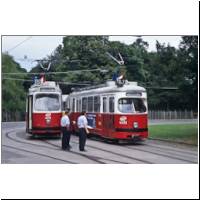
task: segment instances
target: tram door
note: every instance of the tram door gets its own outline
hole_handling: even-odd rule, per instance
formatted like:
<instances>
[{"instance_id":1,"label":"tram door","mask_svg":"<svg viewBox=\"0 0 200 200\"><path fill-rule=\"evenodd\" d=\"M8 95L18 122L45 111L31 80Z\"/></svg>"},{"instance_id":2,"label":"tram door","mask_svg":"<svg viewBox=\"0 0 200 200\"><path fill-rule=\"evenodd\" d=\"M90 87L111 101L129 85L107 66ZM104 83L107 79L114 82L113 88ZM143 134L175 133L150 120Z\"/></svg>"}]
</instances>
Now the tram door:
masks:
<instances>
[{"instance_id":1,"label":"tram door","mask_svg":"<svg viewBox=\"0 0 200 200\"><path fill-rule=\"evenodd\" d=\"M107 137L111 137L110 136L113 131L114 125L114 97L112 96L104 96L102 100L103 100L103 121L102 119L103 127L103 135Z\"/></svg>"},{"instance_id":2,"label":"tram door","mask_svg":"<svg viewBox=\"0 0 200 200\"><path fill-rule=\"evenodd\" d=\"M29 95L28 97L28 101L27 116L27 130L28 128L27 132L28 131L32 129L32 120L33 106L33 95Z\"/></svg>"},{"instance_id":3,"label":"tram door","mask_svg":"<svg viewBox=\"0 0 200 200\"><path fill-rule=\"evenodd\" d=\"M108 107L107 96L103 96L102 99L102 106L103 104L102 113L102 126L103 124L102 131L102 135L104 136L108 136L108 132L107 128L108 130L108 126L107 121L108 123L107 119Z\"/></svg>"}]
</instances>

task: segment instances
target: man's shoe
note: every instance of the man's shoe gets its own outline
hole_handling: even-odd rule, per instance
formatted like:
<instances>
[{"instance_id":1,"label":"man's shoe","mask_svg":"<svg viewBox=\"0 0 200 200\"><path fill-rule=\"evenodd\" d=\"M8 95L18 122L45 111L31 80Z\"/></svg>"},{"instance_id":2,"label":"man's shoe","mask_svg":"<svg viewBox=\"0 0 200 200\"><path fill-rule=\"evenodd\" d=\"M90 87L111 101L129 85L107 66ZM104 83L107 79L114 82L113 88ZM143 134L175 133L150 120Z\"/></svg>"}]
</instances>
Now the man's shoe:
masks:
<instances>
[{"instance_id":1,"label":"man's shoe","mask_svg":"<svg viewBox=\"0 0 200 200\"><path fill-rule=\"evenodd\" d=\"M79 151L86 152L87 152L87 150L84 149L82 150Z\"/></svg>"},{"instance_id":2,"label":"man's shoe","mask_svg":"<svg viewBox=\"0 0 200 200\"><path fill-rule=\"evenodd\" d=\"M65 149L69 150L73 147L69 146Z\"/></svg>"}]
</instances>

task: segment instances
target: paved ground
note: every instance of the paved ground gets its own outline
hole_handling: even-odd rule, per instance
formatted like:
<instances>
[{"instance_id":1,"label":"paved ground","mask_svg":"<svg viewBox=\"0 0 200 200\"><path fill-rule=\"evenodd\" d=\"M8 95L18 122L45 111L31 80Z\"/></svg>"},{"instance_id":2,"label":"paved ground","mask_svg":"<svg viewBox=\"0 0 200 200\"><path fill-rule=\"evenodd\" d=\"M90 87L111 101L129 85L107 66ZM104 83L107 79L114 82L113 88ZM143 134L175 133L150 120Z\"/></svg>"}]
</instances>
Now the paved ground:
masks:
<instances>
[{"instance_id":1,"label":"paved ground","mask_svg":"<svg viewBox=\"0 0 200 200\"><path fill-rule=\"evenodd\" d=\"M2 123L2 148L1 163L30 164L79 164L77 163L86 164L102 164L106 163L119 164L155 164L153 163L162 164L189 164L198 163L198 152L197 147L188 145L174 144L167 142L148 140L143 144L122 144L118 145L106 142L99 139L98 138L88 139L86 144L87 152L80 152L78 149L78 137L73 135L71 138L71 143L72 149L70 152L61 150L61 140L53 138L34 139L25 135L25 122L15 122L13 123Z\"/></svg>"}]
</instances>

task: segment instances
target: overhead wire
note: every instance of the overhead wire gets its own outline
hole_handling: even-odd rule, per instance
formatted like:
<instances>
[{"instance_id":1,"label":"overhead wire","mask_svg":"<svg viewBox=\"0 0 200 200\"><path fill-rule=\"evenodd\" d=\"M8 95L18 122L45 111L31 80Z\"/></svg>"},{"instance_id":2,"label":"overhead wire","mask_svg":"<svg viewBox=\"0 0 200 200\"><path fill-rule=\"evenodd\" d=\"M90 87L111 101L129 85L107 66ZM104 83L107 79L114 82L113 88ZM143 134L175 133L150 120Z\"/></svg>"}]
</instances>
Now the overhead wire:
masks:
<instances>
[{"instance_id":1,"label":"overhead wire","mask_svg":"<svg viewBox=\"0 0 200 200\"><path fill-rule=\"evenodd\" d=\"M66 74L70 73L85 72L100 71L104 70L102 69L86 69L84 70L72 70L65 72L29 72L31 73L27 72L16 72L2 73L4 75L24 75L22 74L27 75L31 74L30 75L32 74L35 75L39 74L39 75L44 73L44 74L48 75L49 74Z\"/></svg>"},{"instance_id":2,"label":"overhead wire","mask_svg":"<svg viewBox=\"0 0 200 200\"><path fill-rule=\"evenodd\" d=\"M42 73L46 75L51 74L66 74L70 73L85 72L101 71L105 71L105 68L104 70L100 69L84 69L82 70L73 70L65 72L29 72L18 72L2 73L2 75L30 75L38 75L42 74ZM13 50L21 45L32 38L32 36L30 36L18 44L11 48L6 51L9 52ZM32 62L45 61L49 61L51 62L51 60L37 60L25 58L20 58L22 59L15 59L23 61L21 60ZM82 60L72 60L60 59L57 61L64 62L75 62L79 61L80 62ZM17 80L20 81L33 81L31 80L21 79L4 77L3 79ZM62 82L59 83L66 84L71 84L75 85L77 83ZM90 85L88 84L80 84L78 82L77 85ZM55 61L54 58L52 61Z\"/></svg>"},{"instance_id":3,"label":"overhead wire","mask_svg":"<svg viewBox=\"0 0 200 200\"><path fill-rule=\"evenodd\" d=\"M30 36L18 44L11 48L6 51L7 52L9 52L13 50L21 45L32 38L32 36Z\"/></svg>"},{"instance_id":4,"label":"overhead wire","mask_svg":"<svg viewBox=\"0 0 200 200\"><path fill-rule=\"evenodd\" d=\"M82 83L78 83L68 82L54 81L60 84L73 85L89 85L91 84ZM33 80L27 79L14 78L2 77L2 79L11 80L22 81L33 82Z\"/></svg>"}]
</instances>

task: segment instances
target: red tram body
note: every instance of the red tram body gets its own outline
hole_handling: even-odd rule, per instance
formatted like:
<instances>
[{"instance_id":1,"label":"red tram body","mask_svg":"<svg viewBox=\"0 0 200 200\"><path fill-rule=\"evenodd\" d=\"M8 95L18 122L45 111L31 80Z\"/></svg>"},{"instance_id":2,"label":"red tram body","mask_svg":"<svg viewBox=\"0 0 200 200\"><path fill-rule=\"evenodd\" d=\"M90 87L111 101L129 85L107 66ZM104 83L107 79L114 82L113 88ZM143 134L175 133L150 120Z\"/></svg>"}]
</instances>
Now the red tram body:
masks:
<instances>
[{"instance_id":1,"label":"red tram body","mask_svg":"<svg viewBox=\"0 0 200 200\"><path fill-rule=\"evenodd\" d=\"M27 96L26 107L26 132L33 135L37 135L52 134L50 135L60 134L60 121L62 114L62 93L59 87L55 82L51 81L47 81L41 83L41 82L33 84L29 90L29 92Z\"/></svg>"},{"instance_id":2,"label":"red tram body","mask_svg":"<svg viewBox=\"0 0 200 200\"><path fill-rule=\"evenodd\" d=\"M105 138L117 140L133 140L131 141L145 140L148 136L148 123L147 96L145 88L138 86L136 82L127 82L121 87L117 86L114 81L107 81L107 83L103 85L96 86L85 88L83 88L73 92L68 96L66 105L70 108L71 112L70 114L70 118L72 122L72 128L74 132L78 130L76 123L78 117L83 109L87 112L88 124L91 128L90 132Z\"/></svg>"}]
</instances>

